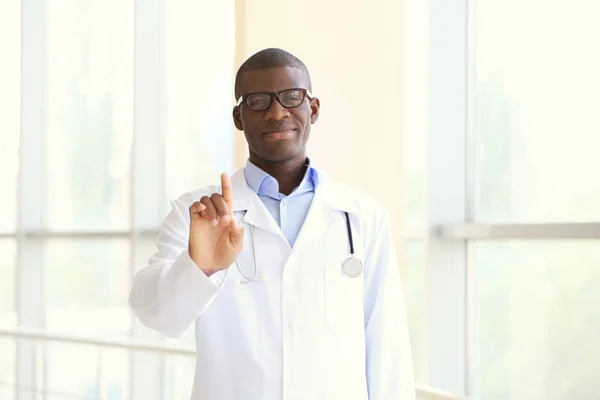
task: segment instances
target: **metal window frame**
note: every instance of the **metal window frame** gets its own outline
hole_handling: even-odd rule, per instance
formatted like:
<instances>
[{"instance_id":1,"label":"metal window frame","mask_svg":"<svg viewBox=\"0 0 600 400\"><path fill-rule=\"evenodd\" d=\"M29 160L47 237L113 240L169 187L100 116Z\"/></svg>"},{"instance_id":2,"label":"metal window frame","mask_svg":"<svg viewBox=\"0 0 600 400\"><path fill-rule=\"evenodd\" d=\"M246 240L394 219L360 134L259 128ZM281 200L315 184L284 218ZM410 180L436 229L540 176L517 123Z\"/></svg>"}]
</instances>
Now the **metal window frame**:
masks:
<instances>
[{"instance_id":1,"label":"metal window frame","mask_svg":"<svg viewBox=\"0 0 600 400\"><path fill-rule=\"evenodd\" d=\"M120 238L127 240L130 247L130 263L129 278L133 279L135 272L147 265L149 255L156 250L155 240L168 206L165 201L166 149L165 121L167 96L166 83L166 0L132 0L121 5L133 9L133 117L133 138L130 156L130 226L127 230L58 231L48 230L45 218L47 214L45 167L46 159L48 118L47 111L47 22L50 0L21 0L22 63L21 70L21 114L20 169L18 179L18 218L15 232L0 232L0 239L14 239L17 246L15 303L20 327L42 329L46 327L44 259L43 249L48 240L63 239L78 241ZM169 369L173 361L166 357L158 361L139 353L131 356L130 390L128 398L137 399L148 398L147 393L161 393L163 398L171 398ZM43 347L34 347L26 341L17 340L17 376L26 387L45 386L45 368L39 363L45 359ZM131 314L130 337L160 343L168 343L169 339L145 327ZM32 399L33 394L22 394L21 399Z\"/></svg>"},{"instance_id":2,"label":"metal window frame","mask_svg":"<svg viewBox=\"0 0 600 400\"><path fill-rule=\"evenodd\" d=\"M434 233L437 238L448 240L542 240L600 239L600 223L596 222L591 222L587 223L533 223L511 224L494 224L472 223L451 224L439 226Z\"/></svg>"},{"instance_id":3,"label":"metal window frame","mask_svg":"<svg viewBox=\"0 0 600 400\"><path fill-rule=\"evenodd\" d=\"M468 255L466 242L443 240L432 234L439 227L458 221L466 221L468 216L467 169L467 85L467 0L429 0L428 99L428 124L426 190L427 205L426 272L426 337L425 384L461 396L468 394L469 361L468 356Z\"/></svg>"},{"instance_id":4,"label":"metal window frame","mask_svg":"<svg viewBox=\"0 0 600 400\"><path fill-rule=\"evenodd\" d=\"M544 223L533 222L513 223L481 222L475 220L474 203L476 197L475 174L475 135L473 121L475 113L474 90L475 30L474 15L477 0L429 0L429 65L427 176L427 225L424 231L407 232L405 240L420 240L427 244L426 262L427 286L427 354L425 383L460 396L472 396L474 392L473 338L475 333L474 313L476 305L473 300L474 275L473 254L476 241L535 240L581 240L600 239L600 221L563 221Z\"/></svg>"},{"instance_id":5,"label":"metal window frame","mask_svg":"<svg viewBox=\"0 0 600 400\"><path fill-rule=\"evenodd\" d=\"M144 243L158 234L157 229L163 217L165 147L165 74L165 0L133 0L134 14L134 92L133 101L134 131L131 155L130 174L131 187L130 204L130 232L125 232L130 235L130 281L138 270L146 264L148 253L144 251ZM163 400L170 397L166 392L165 373L166 356L150 357L143 353L133 353L129 354L130 366L129 399L147 399L151 393L160 393ZM148 330L131 314L131 325L130 338L143 338L156 342L164 342L164 338L156 333ZM153 375L158 379L147 379Z\"/></svg>"},{"instance_id":6,"label":"metal window frame","mask_svg":"<svg viewBox=\"0 0 600 400\"><path fill-rule=\"evenodd\" d=\"M165 37L164 14L164 0L133 0L122 5L133 7L134 13L133 29L134 51L133 91L133 137L130 170L131 186L130 199L131 221L129 230L117 231L48 231L46 221L47 209L45 173L48 125L47 25L49 1L45 0L21 0L21 101L18 191L17 227L14 233L0 232L0 239L14 239L17 246L15 302L19 328L42 329L46 328L44 245L50 239L93 240L128 238L130 245L130 278L149 256L144 246L155 237L164 212L164 138L165 66L164 47ZM18 386L46 388L45 345L37 346L28 340L16 340L16 373ZM167 397L164 379L147 379L150 373L160 378L164 371L164 356L160 361L131 355L130 398L145 398L144 391L155 390ZM132 316L131 337L148 336L148 331ZM22 392L17 395L19 400L34 400L35 393ZM151 340L161 342L157 333ZM136 374L143 369L144 375ZM153 387L148 381L156 382Z\"/></svg>"},{"instance_id":7,"label":"metal window frame","mask_svg":"<svg viewBox=\"0 0 600 400\"><path fill-rule=\"evenodd\" d=\"M462 223L451 223L432 226L429 231L425 230L408 232L404 237L405 241L422 241L431 238L442 240L465 240L469 241L476 240L575 240L600 239L600 222L567 222L545 223L489 223L466 222Z\"/></svg>"},{"instance_id":8,"label":"metal window frame","mask_svg":"<svg viewBox=\"0 0 600 400\"><path fill-rule=\"evenodd\" d=\"M17 230L15 235L17 247L16 300L17 324L37 328L45 328L45 314L43 308L44 291L43 244L39 239L25 237L24 232L41 230L44 226L46 213L45 182L43 175L46 159L45 155L47 123L47 105L46 96L47 88L46 69L47 29L46 0L21 0L21 62L20 131L17 215ZM16 345L16 377L18 385L29 386L45 385L45 374L39 372L38 360L45 351L43 347L38 348L30 342L18 341ZM33 394L19 393L18 400L33 400Z\"/></svg>"}]
</instances>

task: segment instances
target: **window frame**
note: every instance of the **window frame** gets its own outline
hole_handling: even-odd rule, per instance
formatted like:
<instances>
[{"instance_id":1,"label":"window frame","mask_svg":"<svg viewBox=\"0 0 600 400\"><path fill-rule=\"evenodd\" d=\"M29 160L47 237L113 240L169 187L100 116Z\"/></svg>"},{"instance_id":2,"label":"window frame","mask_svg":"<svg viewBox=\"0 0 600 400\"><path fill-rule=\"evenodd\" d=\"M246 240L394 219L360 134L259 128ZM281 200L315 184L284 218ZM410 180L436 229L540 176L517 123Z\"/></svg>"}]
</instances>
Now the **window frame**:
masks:
<instances>
[{"instance_id":1,"label":"window frame","mask_svg":"<svg viewBox=\"0 0 600 400\"><path fill-rule=\"evenodd\" d=\"M18 326L43 330L46 326L44 244L47 240L61 238L74 240L128 238L130 247L129 274L131 280L139 266L145 264L148 257L146 242L155 238L164 214L164 181L165 137L164 133L165 95L165 61L164 54L165 32L165 0L133 0L126 6L134 7L133 38L135 44L133 80L134 93L133 116L133 137L130 168L131 185L130 190L130 228L126 230L52 231L46 229L47 202L45 198L47 184L44 172L47 160L48 102L47 51L48 9L49 3L45 0L21 0L21 99L19 165L17 188L18 203L16 232L0 234L0 238L14 238L17 244L16 279L16 309ZM46 388L47 379L45 346L30 341L16 340L16 374L18 387ZM169 398L168 383L163 379L153 380L152 385L147 382L147 375L162 376L169 358L152 359L131 351L129 392L126 398L144 398L146 392L163 393L163 398ZM132 325L130 337L149 339L159 344L166 341L161 335L150 333L131 313ZM19 393L20 398L34 399L35 393Z\"/></svg>"},{"instance_id":2,"label":"window frame","mask_svg":"<svg viewBox=\"0 0 600 400\"><path fill-rule=\"evenodd\" d=\"M426 192L427 206L426 225L426 316L426 338L425 384L462 396L474 396L473 338L475 326L474 315L474 265L473 254L476 241L503 241L515 239L529 240L540 239L562 240L575 239L600 239L600 222L554 223L525 224L521 223L478 223L475 219L475 167L474 108L475 14L476 0L428 0L428 110ZM418 236L419 232L407 232L408 239Z\"/></svg>"}]
</instances>

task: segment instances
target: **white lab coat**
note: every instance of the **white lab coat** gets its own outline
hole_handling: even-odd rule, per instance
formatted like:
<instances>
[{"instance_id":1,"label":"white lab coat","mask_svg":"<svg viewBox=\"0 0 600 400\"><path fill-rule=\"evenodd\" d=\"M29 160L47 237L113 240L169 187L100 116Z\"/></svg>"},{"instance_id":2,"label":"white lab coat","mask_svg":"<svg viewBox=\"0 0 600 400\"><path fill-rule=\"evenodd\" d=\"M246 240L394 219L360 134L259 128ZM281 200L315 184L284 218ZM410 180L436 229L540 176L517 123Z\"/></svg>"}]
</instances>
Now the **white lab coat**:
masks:
<instances>
[{"instance_id":1,"label":"white lab coat","mask_svg":"<svg viewBox=\"0 0 600 400\"><path fill-rule=\"evenodd\" d=\"M246 225L243 251L237 259L246 276L252 276L254 266L249 225L253 225L258 273L264 280L248 284L238 284L243 279L235 264L207 278L195 265L188 255L189 206L204 195L221 191L217 186L189 192L172 202L172 210L165 219L158 237L158 251L150 258L148 266L136 274L130 295L130 305L143 324L170 337L178 337L195 322L197 358L192 400L415 400L413 368L399 270L392 239L389 219L384 209L369 196L336 182L319 172L320 181L309 211L293 250L259 198L246 184L242 168L232 177L235 217ZM350 212L356 254L364 261L364 273L357 278L349 278L342 273L341 265L350 253L344 211Z\"/></svg>"}]
</instances>

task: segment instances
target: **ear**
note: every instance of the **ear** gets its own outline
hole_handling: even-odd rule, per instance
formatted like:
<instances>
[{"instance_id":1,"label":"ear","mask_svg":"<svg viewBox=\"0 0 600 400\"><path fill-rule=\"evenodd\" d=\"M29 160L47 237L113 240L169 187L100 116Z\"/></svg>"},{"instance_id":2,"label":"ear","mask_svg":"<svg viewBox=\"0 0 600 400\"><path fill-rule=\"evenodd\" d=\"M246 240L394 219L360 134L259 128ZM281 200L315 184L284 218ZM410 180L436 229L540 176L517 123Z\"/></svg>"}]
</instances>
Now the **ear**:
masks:
<instances>
[{"instance_id":1,"label":"ear","mask_svg":"<svg viewBox=\"0 0 600 400\"><path fill-rule=\"evenodd\" d=\"M319 116L320 106L320 102L318 98L314 98L310 100L311 114L311 124L315 124L317 121Z\"/></svg>"},{"instance_id":2,"label":"ear","mask_svg":"<svg viewBox=\"0 0 600 400\"><path fill-rule=\"evenodd\" d=\"M233 117L233 121L235 126L238 130L243 131L243 124L241 118L241 114L240 107L236 105L233 109L233 114L232 112Z\"/></svg>"}]
</instances>

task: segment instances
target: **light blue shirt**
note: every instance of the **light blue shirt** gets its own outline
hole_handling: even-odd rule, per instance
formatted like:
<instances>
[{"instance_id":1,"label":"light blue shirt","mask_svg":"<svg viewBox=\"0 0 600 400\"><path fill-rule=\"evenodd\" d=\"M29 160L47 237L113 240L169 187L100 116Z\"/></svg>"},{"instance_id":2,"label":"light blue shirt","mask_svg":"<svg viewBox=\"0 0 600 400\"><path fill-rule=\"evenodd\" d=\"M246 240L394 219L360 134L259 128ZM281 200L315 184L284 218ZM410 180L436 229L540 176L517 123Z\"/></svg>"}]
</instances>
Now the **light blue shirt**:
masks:
<instances>
[{"instance_id":1,"label":"light blue shirt","mask_svg":"<svg viewBox=\"0 0 600 400\"><path fill-rule=\"evenodd\" d=\"M298 187L297 187L287 196L279 192L279 185L276 179L268 174L248 160L244 171L247 184L257 194L281 230L291 247L293 247L311 204L314 196L315 190L318 185L318 171L312 167L309 160L307 170L303 179Z\"/></svg>"}]
</instances>

